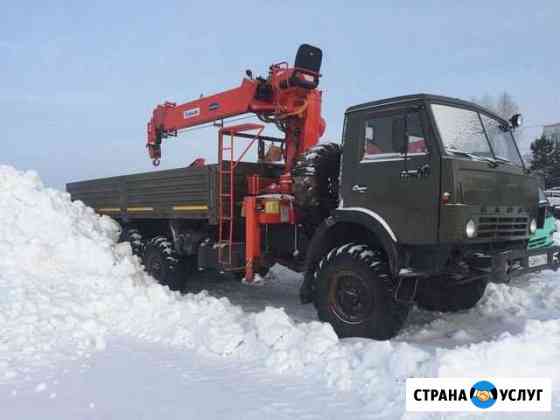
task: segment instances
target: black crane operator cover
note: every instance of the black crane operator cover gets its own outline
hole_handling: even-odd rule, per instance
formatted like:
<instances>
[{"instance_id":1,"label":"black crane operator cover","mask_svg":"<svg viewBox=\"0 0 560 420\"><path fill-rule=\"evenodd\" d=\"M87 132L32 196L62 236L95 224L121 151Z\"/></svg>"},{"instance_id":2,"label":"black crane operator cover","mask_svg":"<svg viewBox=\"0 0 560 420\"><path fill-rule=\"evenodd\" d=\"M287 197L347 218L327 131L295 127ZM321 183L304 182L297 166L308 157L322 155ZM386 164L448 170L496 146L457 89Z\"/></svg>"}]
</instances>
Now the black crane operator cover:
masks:
<instances>
[{"instance_id":1,"label":"black crane operator cover","mask_svg":"<svg viewBox=\"0 0 560 420\"><path fill-rule=\"evenodd\" d=\"M295 67L317 73L319 74L322 60L322 51L320 48L312 46L308 44L302 44L298 49L295 60Z\"/></svg>"}]
</instances>

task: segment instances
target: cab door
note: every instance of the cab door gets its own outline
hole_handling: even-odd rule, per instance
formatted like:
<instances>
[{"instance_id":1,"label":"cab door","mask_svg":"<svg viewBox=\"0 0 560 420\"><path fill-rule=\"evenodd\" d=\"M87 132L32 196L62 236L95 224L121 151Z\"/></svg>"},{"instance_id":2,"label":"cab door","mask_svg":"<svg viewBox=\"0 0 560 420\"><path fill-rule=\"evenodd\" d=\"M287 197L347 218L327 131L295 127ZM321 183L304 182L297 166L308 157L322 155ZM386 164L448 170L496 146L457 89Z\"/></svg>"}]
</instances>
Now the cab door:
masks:
<instances>
[{"instance_id":1,"label":"cab door","mask_svg":"<svg viewBox=\"0 0 560 420\"><path fill-rule=\"evenodd\" d=\"M437 235L440 188L440 156L435 146L425 111L420 106L388 111L358 111L347 115L343 149L342 194L343 206L364 209L383 219L393 232L400 243L418 244L436 242Z\"/></svg>"}]
</instances>

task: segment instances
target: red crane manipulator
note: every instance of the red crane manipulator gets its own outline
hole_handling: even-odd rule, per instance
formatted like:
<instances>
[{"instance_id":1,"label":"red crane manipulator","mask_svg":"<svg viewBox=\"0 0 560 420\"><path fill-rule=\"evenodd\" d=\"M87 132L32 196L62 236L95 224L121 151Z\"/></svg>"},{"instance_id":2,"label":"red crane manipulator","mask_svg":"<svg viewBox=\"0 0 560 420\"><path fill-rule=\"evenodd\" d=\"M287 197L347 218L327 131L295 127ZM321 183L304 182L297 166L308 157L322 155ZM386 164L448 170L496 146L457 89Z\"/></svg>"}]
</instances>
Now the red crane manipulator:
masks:
<instances>
[{"instance_id":1,"label":"red crane manipulator","mask_svg":"<svg viewBox=\"0 0 560 420\"><path fill-rule=\"evenodd\" d=\"M304 44L298 48L294 68L284 62L271 65L267 78L253 78L250 70L239 87L179 105L167 102L156 107L147 128L148 139L147 144L150 157L156 167L161 159L161 143L164 138L177 136L178 130L218 121L244 114L253 113L264 123L274 123L284 134L284 139L274 139L283 142L284 168L280 179L261 183L258 175L248 177L248 195L243 198L243 212L245 220L245 265L237 268L232 261L232 249L234 242L235 205L233 175L237 163L233 163L233 144L228 147L223 145L224 135L251 137L242 131L258 130L254 137L259 138L263 125L245 124L221 128L219 134L219 168L220 176L218 238L219 259L225 269L238 270L244 269L246 281L252 281L261 262L261 226L269 224L293 224L297 231L298 215L289 196L293 189L292 171L296 158L318 143L325 130L325 122L321 115L321 91L317 89L319 82L322 53L319 48ZM270 199L270 192L279 192L283 194L274 207L263 205ZM263 207L282 210L273 214L263 211ZM230 156L229 160L223 158L223 150L229 150Z\"/></svg>"},{"instance_id":2,"label":"red crane manipulator","mask_svg":"<svg viewBox=\"0 0 560 420\"><path fill-rule=\"evenodd\" d=\"M263 122L275 123L285 136L285 170L289 173L296 157L316 144L325 131L325 122L321 116L321 92L317 88L319 82L322 53L320 49L303 43L298 49L294 67L290 68L286 62L271 65L267 79L259 77L253 79L250 70L239 87L210 96L205 97L179 105L168 102L157 106L147 127L147 145L150 157L156 167L161 159L161 144L163 139L177 135L178 130L197 126L252 112Z\"/></svg>"}]
</instances>

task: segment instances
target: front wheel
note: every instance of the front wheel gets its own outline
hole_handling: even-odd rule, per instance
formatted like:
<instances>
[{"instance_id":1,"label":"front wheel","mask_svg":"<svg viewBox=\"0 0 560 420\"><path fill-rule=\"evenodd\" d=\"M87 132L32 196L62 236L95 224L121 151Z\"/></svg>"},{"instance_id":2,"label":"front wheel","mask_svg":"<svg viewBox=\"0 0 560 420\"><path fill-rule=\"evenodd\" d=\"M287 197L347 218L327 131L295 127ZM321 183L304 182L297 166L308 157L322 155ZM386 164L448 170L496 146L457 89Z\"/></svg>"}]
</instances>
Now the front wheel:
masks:
<instances>
[{"instance_id":1,"label":"front wheel","mask_svg":"<svg viewBox=\"0 0 560 420\"><path fill-rule=\"evenodd\" d=\"M394 299L395 283L391 277L385 255L381 252L372 250L366 245L349 243L332 250L321 260L315 273L316 281L315 303L320 320L330 323L340 337L356 336L384 340L394 337L402 327L407 317L409 310L409 305L398 302Z\"/></svg>"}]
</instances>

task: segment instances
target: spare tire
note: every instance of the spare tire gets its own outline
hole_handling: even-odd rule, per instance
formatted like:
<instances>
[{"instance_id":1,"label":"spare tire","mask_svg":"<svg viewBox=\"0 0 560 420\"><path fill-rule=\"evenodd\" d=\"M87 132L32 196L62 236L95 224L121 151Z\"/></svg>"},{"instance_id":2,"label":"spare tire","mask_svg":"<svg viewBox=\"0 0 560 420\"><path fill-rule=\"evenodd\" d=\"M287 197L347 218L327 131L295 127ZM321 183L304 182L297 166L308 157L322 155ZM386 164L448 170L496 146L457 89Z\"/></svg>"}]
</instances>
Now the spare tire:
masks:
<instances>
[{"instance_id":1,"label":"spare tire","mask_svg":"<svg viewBox=\"0 0 560 420\"><path fill-rule=\"evenodd\" d=\"M303 214L304 222L315 226L328 216L331 210L337 207L338 203L340 158L341 153L340 146L334 143L323 143L312 147L297 159L292 172L294 187L295 204L299 211Z\"/></svg>"}]
</instances>

